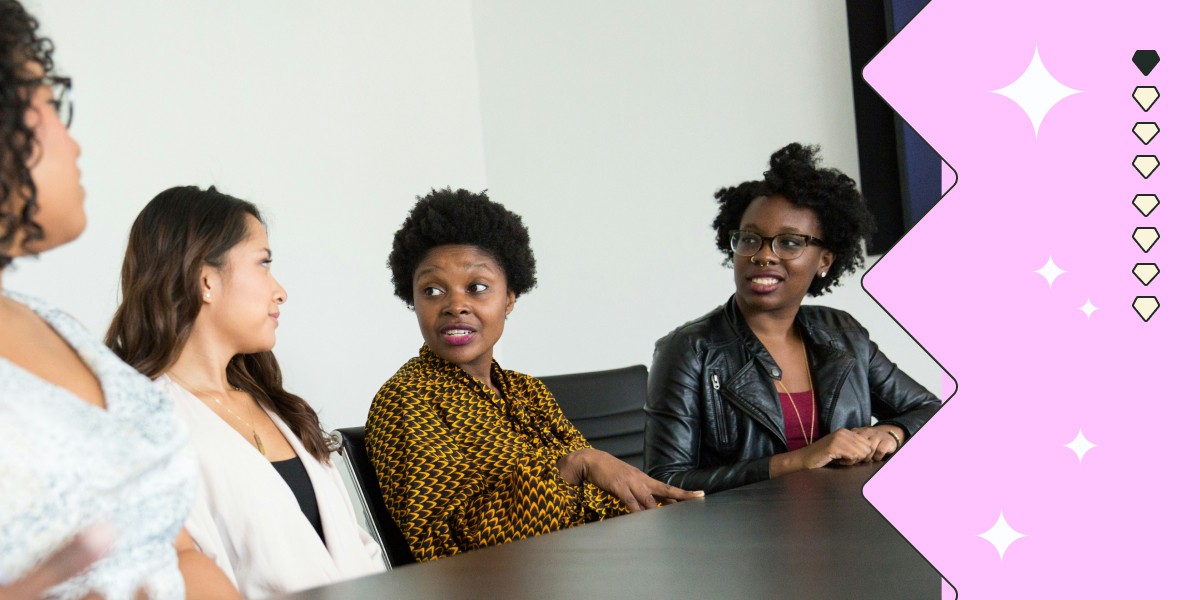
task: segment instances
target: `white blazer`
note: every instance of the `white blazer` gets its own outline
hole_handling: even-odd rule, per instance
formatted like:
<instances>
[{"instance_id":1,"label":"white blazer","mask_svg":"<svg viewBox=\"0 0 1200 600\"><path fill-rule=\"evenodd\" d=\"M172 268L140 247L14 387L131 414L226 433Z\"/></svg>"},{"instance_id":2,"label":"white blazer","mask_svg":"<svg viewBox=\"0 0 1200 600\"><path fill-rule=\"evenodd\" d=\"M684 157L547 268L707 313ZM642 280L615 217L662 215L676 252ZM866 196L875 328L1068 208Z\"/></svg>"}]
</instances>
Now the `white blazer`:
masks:
<instances>
[{"instance_id":1,"label":"white blazer","mask_svg":"<svg viewBox=\"0 0 1200 600\"><path fill-rule=\"evenodd\" d=\"M174 402L176 412L191 430L191 442L199 463L201 478L199 495L185 527L200 548L226 573L245 597L253 599L281 593L295 592L385 570L380 549L371 536L358 525L351 501L341 477L333 466L323 464L311 455L286 424L270 410L266 411L300 458L312 482L325 538L324 544L299 507L294 494L269 461L197 397L165 375L155 381Z\"/></svg>"}]
</instances>

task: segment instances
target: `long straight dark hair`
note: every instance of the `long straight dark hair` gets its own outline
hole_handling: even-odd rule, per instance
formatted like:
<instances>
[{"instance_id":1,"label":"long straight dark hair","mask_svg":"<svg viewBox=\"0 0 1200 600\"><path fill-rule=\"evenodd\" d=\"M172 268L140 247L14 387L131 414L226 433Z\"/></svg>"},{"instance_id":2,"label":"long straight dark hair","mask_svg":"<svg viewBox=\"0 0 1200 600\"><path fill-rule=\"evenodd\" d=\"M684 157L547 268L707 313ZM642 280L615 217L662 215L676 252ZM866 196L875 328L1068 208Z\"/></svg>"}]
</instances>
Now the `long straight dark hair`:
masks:
<instances>
[{"instance_id":1,"label":"long straight dark hair","mask_svg":"<svg viewBox=\"0 0 1200 600\"><path fill-rule=\"evenodd\" d=\"M202 307L200 274L204 264L221 270L226 264L227 253L248 235L246 216L262 221L259 210L252 203L218 192L214 186L204 190L194 186L168 188L149 202L133 223L121 273L121 301L105 338L105 344L140 373L152 378L162 375L179 357ZM282 388L282 372L272 351L235 355L225 370L230 383L248 393L262 406L276 413L301 440L306 449L324 463L329 461L328 440L320 426L317 414L307 402Z\"/></svg>"}]
</instances>

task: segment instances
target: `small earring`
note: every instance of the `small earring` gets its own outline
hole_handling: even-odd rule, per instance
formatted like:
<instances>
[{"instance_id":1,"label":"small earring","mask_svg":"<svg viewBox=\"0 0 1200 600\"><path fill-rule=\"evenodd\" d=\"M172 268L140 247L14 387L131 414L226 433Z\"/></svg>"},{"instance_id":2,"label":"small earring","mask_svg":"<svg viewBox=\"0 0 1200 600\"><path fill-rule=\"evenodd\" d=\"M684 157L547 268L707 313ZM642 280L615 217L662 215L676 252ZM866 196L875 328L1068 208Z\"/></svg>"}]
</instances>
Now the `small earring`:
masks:
<instances>
[{"instance_id":1,"label":"small earring","mask_svg":"<svg viewBox=\"0 0 1200 600\"><path fill-rule=\"evenodd\" d=\"M210 292L206 291L203 296L204 300L208 301L212 299L211 298Z\"/></svg>"},{"instance_id":2,"label":"small earring","mask_svg":"<svg viewBox=\"0 0 1200 600\"><path fill-rule=\"evenodd\" d=\"M823 278L826 277L827 273L827 271L825 272L821 272L819 276Z\"/></svg>"}]
</instances>

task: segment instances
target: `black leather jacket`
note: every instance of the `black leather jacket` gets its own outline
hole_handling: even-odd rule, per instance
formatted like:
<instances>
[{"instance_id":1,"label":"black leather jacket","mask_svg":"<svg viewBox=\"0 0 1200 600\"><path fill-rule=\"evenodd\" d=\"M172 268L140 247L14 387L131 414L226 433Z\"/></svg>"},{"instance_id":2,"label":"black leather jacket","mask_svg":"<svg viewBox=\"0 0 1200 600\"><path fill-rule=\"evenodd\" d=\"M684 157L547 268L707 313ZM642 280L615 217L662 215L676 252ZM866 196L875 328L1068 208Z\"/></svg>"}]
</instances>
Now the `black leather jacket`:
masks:
<instances>
[{"instance_id":1,"label":"black leather jacket","mask_svg":"<svg viewBox=\"0 0 1200 600\"><path fill-rule=\"evenodd\" d=\"M773 379L779 379L782 371L748 326L732 298L724 306L682 326L658 341L649 377L645 439L645 462L647 474L682 489L715 492L769 478L770 456L787 451L782 412ZM869 426L872 414L883 424L899 425L910 437L941 407L938 399L900 370L869 339L867 331L847 312L825 307L802 305L794 324L806 343L821 432L826 434L841 428Z\"/></svg>"}]
</instances>

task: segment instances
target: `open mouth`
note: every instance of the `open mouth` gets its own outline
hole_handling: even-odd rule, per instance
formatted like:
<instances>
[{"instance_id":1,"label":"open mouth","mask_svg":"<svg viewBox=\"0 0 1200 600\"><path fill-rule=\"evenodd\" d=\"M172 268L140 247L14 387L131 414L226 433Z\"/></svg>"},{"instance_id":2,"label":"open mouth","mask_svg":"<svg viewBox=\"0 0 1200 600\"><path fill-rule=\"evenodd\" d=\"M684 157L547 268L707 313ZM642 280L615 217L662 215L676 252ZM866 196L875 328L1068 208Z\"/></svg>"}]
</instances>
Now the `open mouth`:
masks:
<instances>
[{"instance_id":1,"label":"open mouth","mask_svg":"<svg viewBox=\"0 0 1200 600\"><path fill-rule=\"evenodd\" d=\"M464 345L471 342L474 338L476 334L475 330L467 327L459 326L452 326L442 330L441 335L444 341L449 344L455 346Z\"/></svg>"},{"instance_id":2,"label":"open mouth","mask_svg":"<svg viewBox=\"0 0 1200 600\"><path fill-rule=\"evenodd\" d=\"M751 292L760 293L769 293L777 289L782 283L782 278L775 276L760 275L749 279Z\"/></svg>"}]
</instances>

